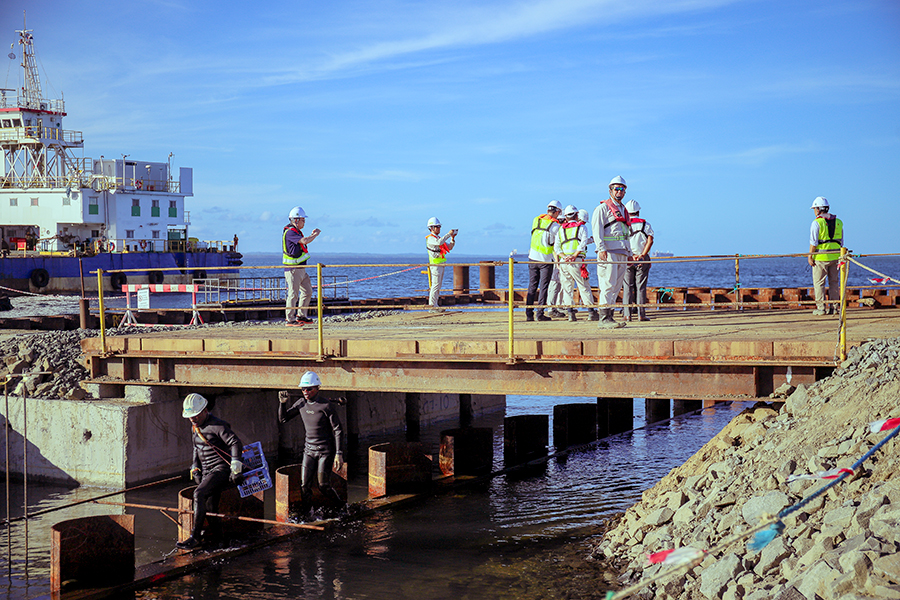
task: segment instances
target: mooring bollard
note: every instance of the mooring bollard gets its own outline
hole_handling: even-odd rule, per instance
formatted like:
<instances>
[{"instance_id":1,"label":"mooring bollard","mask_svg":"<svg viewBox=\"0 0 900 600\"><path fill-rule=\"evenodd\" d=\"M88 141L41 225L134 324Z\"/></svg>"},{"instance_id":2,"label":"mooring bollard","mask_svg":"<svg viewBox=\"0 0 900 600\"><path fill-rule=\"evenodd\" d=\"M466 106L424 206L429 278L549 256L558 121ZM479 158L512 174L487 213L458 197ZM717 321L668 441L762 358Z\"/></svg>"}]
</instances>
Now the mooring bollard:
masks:
<instances>
[{"instance_id":1,"label":"mooring bollard","mask_svg":"<svg viewBox=\"0 0 900 600\"><path fill-rule=\"evenodd\" d=\"M576 403L574 404L563 404L554 406L553 419L553 436L554 446L557 450L572 446L591 442L597 439L597 404Z\"/></svg>"},{"instance_id":2,"label":"mooring bollard","mask_svg":"<svg viewBox=\"0 0 900 600\"><path fill-rule=\"evenodd\" d=\"M278 468L275 472L276 520L280 522L288 522L290 513L297 509L302 500L302 464L295 464ZM330 483L340 500L346 503L348 498L347 483L347 465L345 462L340 471L331 471ZM334 498L325 496L320 491L316 481L313 486L309 505L314 507L334 505Z\"/></svg>"},{"instance_id":3,"label":"mooring bollard","mask_svg":"<svg viewBox=\"0 0 900 600\"><path fill-rule=\"evenodd\" d=\"M453 265L453 295L468 294L470 290L469 277L469 265Z\"/></svg>"},{"instance_id":4,"label":"mooring bollard","mask_svg":"<svg viewBox=\"0 0 900 600\"><path fill-rule=\"evenodd\" d=\"M597 397L597 411L598 437L601 438L633 429L633 422L634 402L634 398L601 398Z\"/></svg>"},{"instance_id":5,"label":"mooring bollard","mask_svg":"<svg viewBox=\"0 0 900 600\"><path fill-rule=\"evenodd\" d=\"M244 516L260 519L264 517L264 492L261 491L242 499L237 488L229 488L222 492L217 513L225 515ZM178 497L178 507L180 511L178 518L179 529L178 534L178 541L182 541L190 537L193 526L193 496L196 485L180 490ZM223 535L227 537L238 536L258 531L263 528L261 523L222 518L221 522Z\"/></svg>"},{"instance_id":6,"label":"mooring bollard","mask_svg":"<svg viewBox=\"0 0 900 600\"><path fill-rule=\"evenodd\" d=\"M368 483L369 497L374 498L401 493L416 493L426 491L432 480L433 456L425 454L422 443L417 442L395 443L390 442L369 446L369 468Z\"/></svg>"},{"instance_id":7,"label":"mooring bollard","mask_svg":"<svg viewBox=\"0 0 900 600\"><path fill-rule=\"evenodd\" d=\"M489 428L460 428L442 431L441 436L439 460L439 466L442 473L447 476L456 475L466 475L477 476L486 475L491 472L493 464L493 430Z\"/></svg>"},{"instance_id":8,"label":"mooring bollard","mask_svg":"<svg viewBox=\"0 0 900 600\"><path fill-rule=\"evenodd\" d=\"M66 586L66 590L79 588L102 587L133 581L135 566L134 515L103 515L68 520L57 523L51 527L51 592L60 593L64 582L75 582Z\"/></svg>"},{"instance_id":9,"label":"mooring bollard","mask_svg":"<svg viewBox=\"0 0 900 600\"><path fill-rule=\"evenodd\" d=\"M650 424L666 420L670 418L670 403L669 399L645 398L645 409L646 423Z\"/></svg>"},{"instance_id":10,"label":"mooring bollard","mask_svg":"<svg viewBox=\"0 0 900 600\"><path fill-rule=\"evenodd\" d=\"M479 283L480 291L483 295L487 291L495 291L495 266L493 261L480 261L479 268Z\"/></svg>"},{"instance_id":11,"label":"mooring bollard","mask_svg":"<svg viewBox=\"0 0 900 600\"><path fill-rule=\"evenodd\" d=\"M549 442L549 415L521 415L517 416L504 418L504 463L508 466L519 464L547 455L547 450Z\"/></svg>"}]
</instances>

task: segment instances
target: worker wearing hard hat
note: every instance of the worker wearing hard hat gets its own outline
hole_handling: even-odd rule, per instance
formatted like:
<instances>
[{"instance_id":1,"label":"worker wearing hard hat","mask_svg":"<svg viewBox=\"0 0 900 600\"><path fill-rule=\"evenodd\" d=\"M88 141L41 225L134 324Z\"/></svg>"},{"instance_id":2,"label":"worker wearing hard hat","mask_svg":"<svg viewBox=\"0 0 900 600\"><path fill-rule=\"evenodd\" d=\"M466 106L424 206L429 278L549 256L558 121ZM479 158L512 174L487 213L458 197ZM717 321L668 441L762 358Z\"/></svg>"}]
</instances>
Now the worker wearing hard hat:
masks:
<instances>
[{"instance_id":1,"label":"worker wearing hard hat","mask_svg":"<svg viewBox=\"0 0 900 600\"><path fill-rule=\"evenodd\" d=\"M284 227L282 240L283 262L287 287L286 298L286 325L305 325L313 322L306 316L312 293L310 278L304 266L307 262L309 257L308 246L321 233L319 229L314 229L310 235L304 237L302 230L307 217L305 211L297 205L289 213L289 224ZM300 310L298 315L298 297Z\"/></svg>"},{"instance_id":2,"label":"worker wearing hard hat","mask_svg":"<svg viewBox=\"0 0 900 600\"><path fill-rule=\"evenodd\" d=\"M342 398L334 402L325 397L319 392L322 383L316 372L308 371L302 375L299 385L302 395L300 399L288 406L291 398L289 393L279 393L278 421L284 424L299 415L304 425L305 435L304 453L301 474L301 495L303 504L308 504L311 499L313 479L317 479L319 490L327 499L343 502L331 485L331 476L332 468L339 472L343 466L343 431L336 404L341 404Z\"/></svg>"},{"instance_id":3,"label":"worker wearing hard hat","mask_svg":"<svg viewBox=\"0 0 900 600\"><path fill-rule=\"evenodd\" d=\"M622 201L626 192L626 182L620 175L612 179L609 184L609 197L598 205L592 214L591 226L598 258L597 268L599 289L600 328L617 328L625 326L625 322L616 322L613 318L613 308L623 285L627 264L631 251L628 240L630 220L629 214Z\"/></svg>"},{"instance_id":4,"label":"worker wearing hard hat","mask_svg":"<svg viewBox=\"0 0 900 600\"><path fill-rule=\"evenodd\" d=\"M554 245L560 225L558 219L562 212L562 206L558 201L554 200L547 205L547 211L533 219L531 234L531 244L529 252L529 283L526 298L526 321L551 321L550 317L544 315L544 307L547 303L549 285L552 277L555 259L554 254ZM539 305L537 309L533 308L535 304Z\"/></svg>"},{"instance_id":5,"label":"worker wearing hard hat","mask_svg":"<svg viewBox=\"0 0 900 600\"><path fill-rule=\"evenodd\" d=\"M813 278L816 307L812 314L817 315L833 314L834 310L833 304L826 307L825 298L825 281L827 276L828 284L828 298L831 303L838 301L839 297L838 260L843 246L843 225L841 220L829 212L830 208L827 198L820 196L813 201L811 208L815 213L815 218L810 229L810 242L808 262L813 271Z\"/></svg>"},{"instance_id":6,"label":"worker wearing hard hat","mask_svg":"<svg viewBox=\"0 0 900 600\"><path fill-rule=\"evenodd\" d=\"M429 233L426 237L426 245L429 261L430 284L429 293L429 304L433 311L440 311L439 304L439 299L447 253L455 247L455 238L458 233L456 228L441 237L441 222L435 217L431 217L427 223Z\"/></svg>"},{"instance_id":7,"label":"worker wearing hard hat","mask_svg":"<svg viewBox=\"0 0 900 600\"><path fill-rule=\"evenodd\" d=\"M243 445L228 423L210 414L207 399L200 394L190 393L183 402L183 417L190 420L192 429L193 458L190 473L192 479L197 485L193 493L194 503L193 526L189 537L176 543L177 548L188 549L212 542L222 531L217 518L210 518L210 529L204 532L203 527L207 512L218 512L218 506L221 493L231 485L235 485L241 482L243 467L242 459Z\"/></svg>"},{"instance_id":8,"label":"worker wearing hard hat","mask_svg":"<svg viewBox=\"0 0 900 600\"><path fill-rule=\"evenodd\" d=\"M649 253L654 241L654 234L650 223L639 217L641 208L639 203L634 199L625 204L631 220L629 231L629 240L631 255L626 271L623 294L624 314L625 321L631 321L634 314L641 321L648 321L645 308L648 301L647 296L647 284L651 263L649 257ZM639 304L636 309L629 304Z\"/></svg>"},{"instance_id":9,"label":"worker wearing hard hat","mask_svg":"<svg viewBox=\"0 0 900 600\"><path fill-rule=\"evenodd\" d=\"M576 311L574 307L573 289L577 287L582 304L589 307L591 320L597 320L598 316L593 306L593 298L581 271L585 271L584 262L589 235L584 221L580 219L577 208L572 205L567 205L563 212L566 221L561 223L554 246L554 250L559 262L559 270L563 299L563 304L568 305L568 321L576 321Z\"/></svg>"}]
</instances>

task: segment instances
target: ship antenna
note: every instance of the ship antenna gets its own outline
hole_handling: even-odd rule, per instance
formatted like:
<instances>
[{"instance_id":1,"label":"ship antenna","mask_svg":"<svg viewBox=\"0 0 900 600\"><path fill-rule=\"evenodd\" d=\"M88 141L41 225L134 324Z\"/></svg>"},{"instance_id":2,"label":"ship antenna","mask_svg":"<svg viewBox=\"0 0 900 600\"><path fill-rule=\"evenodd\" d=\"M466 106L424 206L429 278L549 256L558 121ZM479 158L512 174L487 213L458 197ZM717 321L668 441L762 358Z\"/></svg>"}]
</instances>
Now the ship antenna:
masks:
<instances>
[{"instance_id":1,"label":"ship antenna","mask_svg":"<svg viewBox=\"0 0 900 600\"><path fill-rule=\"evenodd\" d=\"M27 108L39 110L41 109L40 103L42 94L39 76L36 64L34 59L33 38L31 31L25 28L25 15L23 10L23 29L16 32L20 35L20 43L23 47L23 55L22 66L24 71L23 104L22 108Z\"/></svg>"}]
</instances>

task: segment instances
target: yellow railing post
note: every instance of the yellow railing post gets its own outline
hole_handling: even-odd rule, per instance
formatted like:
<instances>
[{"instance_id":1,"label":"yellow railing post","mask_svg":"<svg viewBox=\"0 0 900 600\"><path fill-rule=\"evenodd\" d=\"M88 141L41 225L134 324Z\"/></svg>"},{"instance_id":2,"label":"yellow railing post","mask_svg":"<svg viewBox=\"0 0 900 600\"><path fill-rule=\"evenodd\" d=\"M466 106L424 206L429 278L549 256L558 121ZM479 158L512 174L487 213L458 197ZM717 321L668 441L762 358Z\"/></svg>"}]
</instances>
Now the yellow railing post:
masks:
<instances>
[{"instance_id":1,"label":"yellow railing post","mask_svg":"<svg viewBox=\"0 0 900 600\"><path fill-rule=\"evenodd\" d=\"M509 259L508 276L509 281L508 286L508 347L509 345L508 358L509 362L514 362L514 287L513 283L514 269L514 260L511 255Z\"/></svg>"},{"instance_id":2,"label":"yellow railing post","mask_svg":"<svg viewBox=\"0 0 900 600\"><path fill-rule=\"evenodd\" d=\"M317 272L317 308L318 320L317 324L318 348L318 360L323 362L324 358L323 327L323 307L322 284L322 264L318 262L316 266Z\"/></svg>"},{"instance_id":3,"label":"yellow railing post","mask_svg":"<svg viewBox=\"0 0 900 600\"><path fill-rule=\"evenodd\" d=\"M97 272L98 284L98 297L99 319L100 327L101 349L101 353L106 354L107 350L105 332L105 315L103 297L103 270L98 268Z\"/></svg>"},{"instance_id":4,"label":"yellow railing post","mask_svg":"<svg viewBox=\"0 0 900 600\"><path fill-rule=\"evenodd\" d=\"M847 249L842 246L840 257L840 340L840 358L842 362L847 359L846 338L846 306L847 302L846 297L846 288L848 273L848 263L846 259Z\"/></svg>"}]
</instances>

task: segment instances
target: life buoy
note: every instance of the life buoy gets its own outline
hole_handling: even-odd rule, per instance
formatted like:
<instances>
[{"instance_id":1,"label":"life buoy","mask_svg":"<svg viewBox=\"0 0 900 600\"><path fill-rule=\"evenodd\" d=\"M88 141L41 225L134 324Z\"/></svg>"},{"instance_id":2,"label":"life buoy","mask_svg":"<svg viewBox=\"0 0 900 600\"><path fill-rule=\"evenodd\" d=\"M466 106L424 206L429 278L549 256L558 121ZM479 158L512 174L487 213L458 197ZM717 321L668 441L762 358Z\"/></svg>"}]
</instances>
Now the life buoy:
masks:
<instances>
[{"instance_id":1,"label":"life buoy","mask_svg":"<svg viewBox=\"0 0 900 600\"><path fill-rule=\"evenodd\" d=\"M148 274L148 282L151 284L161 284L164 279L164 274L160 271L149 271Z\"/></svg>"},{"instance_id":2,"label":"life buoy","mask_svg":"<svg viewBox=\"0 0 900 600\"><path fill-rule=\"evenodd\" d=\"M117 272L111 274L110 279L111 285L115 291L120 291L123 286L127 285L127 278L125 273Z\"/></svg>"},{"instance_id":3,"label":"life buoy","mask_svg":"<svg viewBox=\"0 0 900 600\"><path fill-rule=\"evenodd\" d=\"M45 287L49 284L50 278L48 271L42 268L37 268L31 272L29 277L31 282L33 286L37 288L41 288Z\"/></svg>"},{"instance_id":4,"label":"life buoy","mask_svg":"<svg viewBox=\"0 0 900 600\"><path fill-rule=\"evenodd\" d=\"M140 247L142 250L146 248L147 244L146 240L140 240Z\"/></svg>"},{"instance_id":5,"label":"life buoy","mask_svg":"<svg viewBox=\"0 0 900 600\"><path fill-rule=\"evenodd\" d=\"M116 248L115 242L109 242L108 248L109 246L109 252L114 252Z\"/></svg>"}]
</instances>

